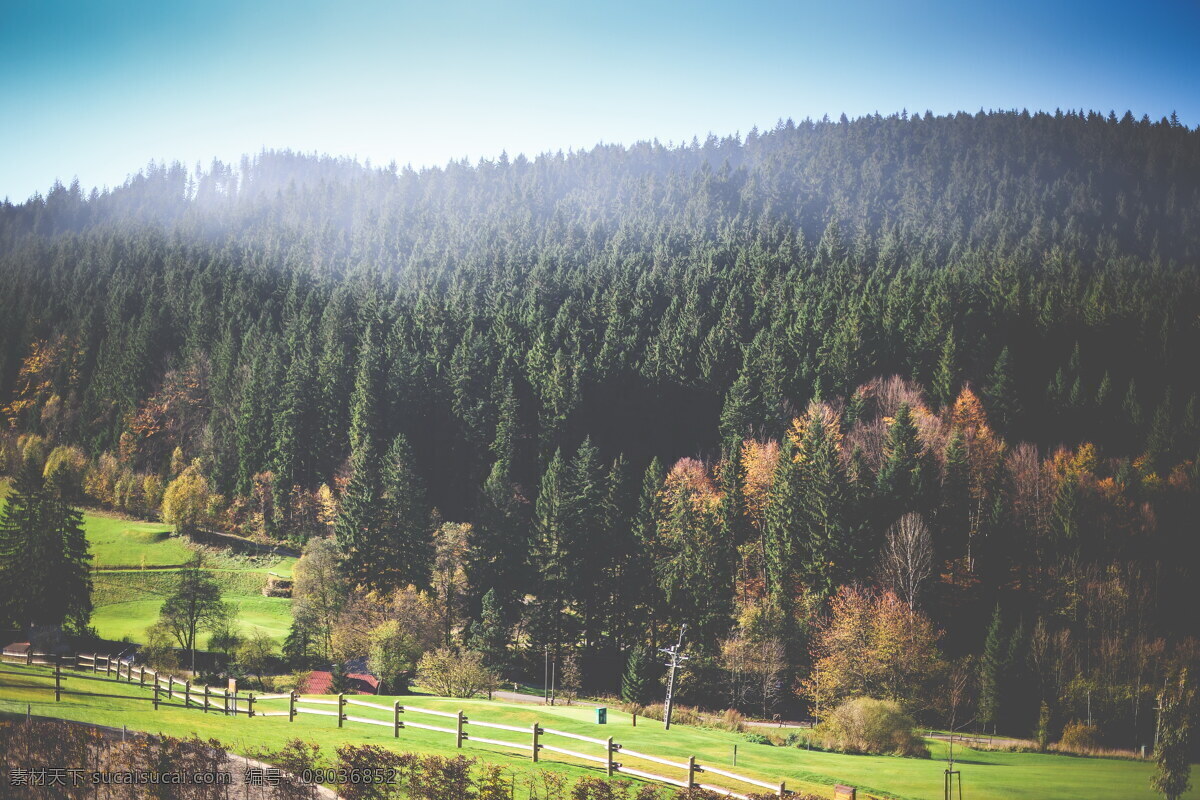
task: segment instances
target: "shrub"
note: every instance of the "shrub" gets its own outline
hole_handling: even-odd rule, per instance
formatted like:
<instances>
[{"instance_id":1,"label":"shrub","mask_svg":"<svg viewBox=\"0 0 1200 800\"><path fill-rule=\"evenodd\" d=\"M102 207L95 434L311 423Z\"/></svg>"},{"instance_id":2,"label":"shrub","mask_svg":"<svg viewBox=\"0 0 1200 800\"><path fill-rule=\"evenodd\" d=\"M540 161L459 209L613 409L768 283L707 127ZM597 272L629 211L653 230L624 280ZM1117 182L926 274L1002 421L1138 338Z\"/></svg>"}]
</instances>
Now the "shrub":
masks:
<instances>
[{"instance_id":1,"label":"shrub","mask_svg":"<svg viewBox=\"0 0 1200 800\"><path fill-rule=\"evenodd\" d=\"M420 661L417 672L418 681L438 694L451 697L468 698L482 691L491 693L500 682L495 673L484 665L481 654L471 651L454 652L448 649L440 649L425 654Z\"/></svg>"},{"instance_id":2,"label":"shrub","mask_svg":"<svg viewBox=\"0 0 1200 800\"><path fill-rule=\"evenodd\" d=\"M761 744L771 746L775 743L767 736L760 733L748 733L743 736L747 742L754 744Z\"/></svg>"},{"instance_id":3,"label":"shrub","mask_svg":"<svg viewBox=\"0 0 1200 800\"><path fill-rule=\"evenodd\" d=\"M732 708L725 710L719 723L716 727L733 732L743 732L745 728L745 718L743 714L737 710Z\"/></svg>"},{"instance_id":4,"label":"shrub","mask_svg":"<svg viewBox=\"0 0 1200 800\"><path fill-rule=\"evenodd\" d=\"M572 800L625 800L629 797L630 783L625 781L613 781L597 778L582 778L574 786L570 796Z\"/></svg>"},{"instance_id":5,"label":"shrub","mask_svg":"<svg viewBox=\"0 0 1200 800\"><path fill-rule=\"evenodd\" d=\"M825 749L848 753L890 754L927 758L930 753L920 738L913 733L914 721L901 710L898 703L870 698L856 698L844 702L835 708L828 718L814 729L813 738Z\"/></svg>"},{"instance_id":6,"label":"shrub","mask_svg":"<svg viewBox=\"0 0 1200 800\"><path fill-rule=\"evenodd\" d=\"M1100 729L1098 725L1089 725L1079 721L1072 721L1065 726L1057 748L1066 751L1084 753L1096 750L1100 747Z\"/></svg>"}]
</instances>

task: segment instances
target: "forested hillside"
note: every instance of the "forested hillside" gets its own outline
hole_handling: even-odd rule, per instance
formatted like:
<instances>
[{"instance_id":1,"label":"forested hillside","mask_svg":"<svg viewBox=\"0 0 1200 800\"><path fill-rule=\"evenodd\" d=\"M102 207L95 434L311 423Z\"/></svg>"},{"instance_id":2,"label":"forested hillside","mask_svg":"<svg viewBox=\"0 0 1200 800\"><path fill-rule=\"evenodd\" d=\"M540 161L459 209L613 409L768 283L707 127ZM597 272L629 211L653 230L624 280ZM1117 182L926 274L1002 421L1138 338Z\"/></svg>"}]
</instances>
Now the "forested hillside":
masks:
<instances>
[{"instance_id":1,"label":"forested hillside","mask_svg":"<svg viewBox=\"0 0 1200 800\"><path fill-rule=\"evenodd\" d=\"M1195 650L1200 571L1192 553L1200 510L1200 132L1165 120L1077 112L891 116L780 123L773 130L676 146L646 143L416 170L270 151L236 165L155 166L105 194L56 185L46 196L0 207L0 394L8 422L6 468L32 455L71 465L90 502L297 543L332 534L350 610L372 592L398 610L410 583L436 610L447 641L479 649L504 670L540 669L544 649L577 659L586 682L613 689L631 651L672 639L686 622L695 658L683 692L699 703L796 712L861 694L896 699L931 721L945 712L947 676L964 669L977 679L980 722L1016 733L1090 719L1113 744L1144 743L1166 664ZM298 597L292 655L328 657L342 639ZM877 674L850 664L854 653L877 653Z\"/></svg>"}]
</instances>

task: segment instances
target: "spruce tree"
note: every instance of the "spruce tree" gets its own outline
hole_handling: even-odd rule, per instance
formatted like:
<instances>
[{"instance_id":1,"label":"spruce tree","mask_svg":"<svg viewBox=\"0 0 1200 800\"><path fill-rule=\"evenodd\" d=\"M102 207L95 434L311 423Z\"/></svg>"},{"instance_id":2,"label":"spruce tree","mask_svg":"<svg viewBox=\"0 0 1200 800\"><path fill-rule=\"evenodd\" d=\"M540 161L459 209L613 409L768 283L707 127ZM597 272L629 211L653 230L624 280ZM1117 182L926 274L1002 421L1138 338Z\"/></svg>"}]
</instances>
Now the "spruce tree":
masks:
<instances>
[{"instance_id":1,"label":"spruce tree","mask_svg":"<svg viewBox=\"0 0 1200 800\"><path fill-rule=\"evenodd\" d=\"M433 560L432 528L422 480L414 466L412 453L404 434L396 434L385 457L382 472L382 520L372 560L375 564L373 585L383 588L401 588L410 584L422 589L429 586Z\"/></svg>"},{"instance_id":2,"label":"spruce tree","mask_svg":"<svg viewBox=\"0 0 1200 800\"><path fill-rule=\"evenodd\" d=\"M1006 345L1001 350L988 377L984 392L988 405L989 416L994 422L1000 432L1010 432L1020 412L1012 370L1011 358L1009 349Z\"/></svg>"},{"instance_id":3,"label":"spruce tree","mask_svg":"<svg viewBox=\"0 0 1200 800\"><path fill-rule=\"evenodd\" d=\"M810 413L799 448L800 519L801 523L800 576L805 585L819 596L827 598L832 595L844 576L847 566L854 561L847 522L846 489L835 432L826 422L822 413Z\"/></svg>"},{"instance_id":4,"label":"spruce tree","mask_svg":"<svg viewBox=\"0 0 1200 800\"><path fill-rule=\"evenodd\" d=\"M635 646L629 650L624 671L622 675L620 691L622 700L630 704L644 705L650 702L653 688L652 663L643 647Z\"/></svg>"},{"instance_id":5,"label":"spruce tree","mask_svg":"<svg viewBox=\"0 0 1200 800\"><path fill-rule=\"evenodd\" d=\"M878 520L886 526L905 513L922 509L926 485L927 462L910 407L907 403L902 403L888 428L887 438L884 445L884 460L877 478L877 499L881 516Z\"/></svg>"},{"instance_id":6,"label":"spruce tree","mask_svg":"<svg viewBox=\"0 0 1200 800\"><path fill-rule=\"evenodd\" d=\"M990 728L994 734L1000 721L1004 699L1002 695L1007 667L1008 644L1003 629L1003 623L1000 605L997 604L985 639L983 653L980 663L978 716L981 727L985 730Z\"/></svg>"},{"instance_id":7,"label":"spruce tree","mask_svg":"<svg viewBox=\"0 0 1200 800\"><path fill-rule=\"evenodd\" d=\"M480 653L487 666L499 671L505 671L508 666L508 650L509 638L501 607L494 589L490 589L483 595L480 618L472 625L472 635L469 642L470 648Z\"/></svg>"},{"instance_id":8,"label":"spruce tree","mask_svg":"<svg viewBox=\"0 0 1200 800\"><path fill-rule=\"evenodd\" d=\"M953 403L957 395L959 380L957 361L958 356L953 331L952 329L947 334L934 372L932 389L934 398L940 407L946 407Z\"/></svg>"},{"instance_id":9,"label":"spruce tree","mask_svg":"<svg viewBox=\"0 0 1200 800\"><path fill-rule=\"evenodd\" d=\"M384 522L384 513L379 462L369 451L361 451L352 456L350 480L342 497L334 527L335 539L341 553L346 576L352 584L372 585L375 581L376 549Z\"/></svg>"},{"instance_id":10,"label":"spruce tree","mask_svg":"<svg viewBox=\"0 0 1200 800\"><path fill-rule=\"evenodd\" d=\"M767 591L778 602L787 602L795 588L802 534L800 527L803 512L802 503L802 468L797 459L796 449L791 437L787 435L782 443L766 504L763 543Z\"/></svg>"}]
</instances>

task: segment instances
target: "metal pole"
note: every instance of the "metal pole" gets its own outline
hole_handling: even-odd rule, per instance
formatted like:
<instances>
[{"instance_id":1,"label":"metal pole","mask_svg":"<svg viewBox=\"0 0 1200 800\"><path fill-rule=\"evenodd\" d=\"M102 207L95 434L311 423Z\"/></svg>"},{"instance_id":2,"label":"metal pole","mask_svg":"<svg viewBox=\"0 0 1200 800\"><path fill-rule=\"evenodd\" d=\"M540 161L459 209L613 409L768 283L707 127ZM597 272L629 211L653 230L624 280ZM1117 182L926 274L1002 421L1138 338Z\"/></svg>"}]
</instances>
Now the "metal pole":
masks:
<instances>
[{"instance_id":1,"label":"metal pole","mask_svg":"<svg viewBox=\"0 0 1200 800\"><path fill-rule=\"evenodd\" d=\"M664 650L671 658L669 665L670 670L665 701L664 718L664 729L669 730L670 728L673 709L675 680L677 668L681 660L687 659L681 656L682 643L686 627L686 623L681 626L677 644Z\"/></svg>"}]
</instances>

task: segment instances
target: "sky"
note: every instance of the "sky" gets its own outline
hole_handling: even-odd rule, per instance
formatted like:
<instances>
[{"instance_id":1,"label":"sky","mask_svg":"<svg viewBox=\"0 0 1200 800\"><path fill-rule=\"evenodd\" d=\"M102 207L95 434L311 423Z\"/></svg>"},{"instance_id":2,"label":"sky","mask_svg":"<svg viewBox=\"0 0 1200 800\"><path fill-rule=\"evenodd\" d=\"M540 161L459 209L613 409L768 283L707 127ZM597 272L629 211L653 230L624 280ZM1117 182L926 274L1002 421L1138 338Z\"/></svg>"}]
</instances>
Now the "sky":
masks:
<instances>
[{"instance_id":1,"label":"sky","mask_svg":"<svg viewBox=\"0 0 1200 800\"><path fill-rule=\"evenodd\" d=\"M16 202L77 178L86 189L118 185L152 160L202 163L282 148L422 167L465 157L472 160L655 139L676 142L773 126L778 119L899 112L1068 108L1148 114L1154 121L1174 111L1187 126L1200 126L1200 0L1076 3L949 0L793 0L789 2L668 2L637 0L531 2L234 0L0 0L0 195Z\"/></svg>"}]
</instances>

